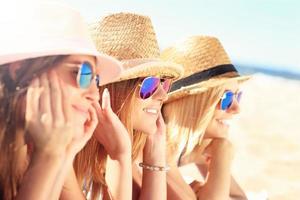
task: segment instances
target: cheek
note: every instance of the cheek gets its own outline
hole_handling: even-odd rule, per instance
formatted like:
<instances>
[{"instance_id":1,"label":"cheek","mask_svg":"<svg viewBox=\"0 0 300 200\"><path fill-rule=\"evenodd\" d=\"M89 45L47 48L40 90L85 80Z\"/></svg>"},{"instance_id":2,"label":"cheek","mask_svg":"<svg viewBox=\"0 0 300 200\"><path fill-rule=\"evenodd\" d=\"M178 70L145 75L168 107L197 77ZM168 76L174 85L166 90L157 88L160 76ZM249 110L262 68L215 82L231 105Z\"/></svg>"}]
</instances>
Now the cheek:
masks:
<instances>
[{"instance_id":1,"label":"cheek","mask_svg":"<svg viewBox=\"0 0 300 200\"><path fill-rule=\"evenodd\" d=\"M133 128L138 131L141 131L147 134L153 134L156 130L156 118L146 113L143 109L145 108L146 104L147 103L139 100L134 105L134 107L132 113L132 118Z\"/></svg>"},{"instance_id":2,"label":"cheek","mask_svg":"<svg viewBox=\"0 0 300 200\"><path fill-rule=\"evenodd\" d=\"M214 135L217 131L217 125L215 120L213 119L209 124L206 130L205 135L206 137L210 137Z\"/></svg>"},{"instance_id":3,"label":"cheek","mask_svg":"<svg viewBox=\"0 0 300 200\"><path fill-rule=\"evenodd\" d=\"M143 104L141 102L137 101L136 101L133 107L132 112L131 114L132 118L133 127L136 129L141 129L139 128L143 127L144 122L145 122L147 121L143 120L144 116L143 111L144 113L143 108Z\"/></svg>"},{"instance_id":4,"label":"cheek","mask_svg":"<svg viewBox=\"0 0 300 200\"><path fill-rule=\"evenodd\" d=\"M221 124L214 119L213 119L208 126L205 133L205 138L212 138L210 139L217 138L226 138L228 134L228 127L225 126Z\"/></svg>"}]
</instances>

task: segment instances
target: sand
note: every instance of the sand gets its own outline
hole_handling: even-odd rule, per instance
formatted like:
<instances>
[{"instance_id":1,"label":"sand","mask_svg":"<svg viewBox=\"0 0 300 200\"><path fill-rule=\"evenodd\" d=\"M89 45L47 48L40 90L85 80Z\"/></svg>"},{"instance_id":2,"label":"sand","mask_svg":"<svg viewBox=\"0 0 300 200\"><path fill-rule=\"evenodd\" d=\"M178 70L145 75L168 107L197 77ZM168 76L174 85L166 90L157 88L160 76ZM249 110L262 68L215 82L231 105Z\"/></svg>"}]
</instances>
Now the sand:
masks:
<instances>
[{"instance_id":1,"label":"sand","mask_svg":"<svg viewBox=\"0 0 300 200\"><path fill-rule=\"evenodd\" d=\"M266 199L265 196L272 200L296 200L300 199L300 105L300 81L287 79L259 74L255 74L253 79L247 82L243 86L243 98L241 104L241 113L236 118L231 126L230 137L235 147L235 157L232 170L235 178L249 195L249 199Z\"/></svg>"}]
</instances>

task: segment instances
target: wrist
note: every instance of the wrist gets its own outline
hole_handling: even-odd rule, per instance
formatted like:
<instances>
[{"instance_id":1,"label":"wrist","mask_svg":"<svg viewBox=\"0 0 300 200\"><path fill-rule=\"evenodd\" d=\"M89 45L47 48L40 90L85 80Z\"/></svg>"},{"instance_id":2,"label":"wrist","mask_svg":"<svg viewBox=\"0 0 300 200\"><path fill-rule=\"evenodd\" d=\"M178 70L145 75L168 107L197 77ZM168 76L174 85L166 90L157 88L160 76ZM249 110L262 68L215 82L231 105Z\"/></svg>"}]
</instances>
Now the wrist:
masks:
<instances>
[{"instance_id":1,"label":"wrist","mask_svg":"<svg viewBox=\"0 0 300 200\"><path fill-rule=\"evenodd\" d=\"M151 156L147 155L149 156L144 156L143 159L143 163L150 165L161 166L165 166L167 164L166 159L166 155L155 156Z\"/></svg>"},{"instance_id":2,"label":"wrist","mask_svg":"<svg viewBox=\"0 0 300 200\"><path fill-rule=\"evenodd\" d=\"M143 168L144 170L153 171L168 171L170 168L168 165L162 166L151 165L144 163L139 163L139 167Z\"/></svg>"},{"instance_id":3,"label":"wrist","mask_svg":"<svg viewBox=\"0 0 300 200\"><path fill-rule=\"evenodd\" d=\"M128 162L129 160L130 162L130 164L132 159L131 158L131 152L125 152L127 153L123 153L117 156L115 160L121 164L124 164Z\"/></svg>"},{"instance_id":4,"label":"wrist","mask_svg":"<svg viewBox=\"0 0 300 200\"><path fill-rule=\"evenodd\" d=\"M48 165L60 165L64 162L64 158L66 158L62 155L56 154L52 154L48 152L44 151L36 151L35 153L34 151L31 157L32 163L36 163Z\"/></svg>"}]
</instances>

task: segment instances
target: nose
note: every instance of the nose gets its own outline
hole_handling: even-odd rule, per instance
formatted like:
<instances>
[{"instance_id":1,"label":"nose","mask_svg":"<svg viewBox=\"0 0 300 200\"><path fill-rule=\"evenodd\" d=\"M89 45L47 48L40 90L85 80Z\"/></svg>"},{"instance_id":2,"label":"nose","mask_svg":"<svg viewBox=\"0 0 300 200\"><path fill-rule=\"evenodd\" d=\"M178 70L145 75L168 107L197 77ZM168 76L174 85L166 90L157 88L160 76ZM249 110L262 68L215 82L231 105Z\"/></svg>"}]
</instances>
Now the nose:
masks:
<instances>
[{"instance_id":1,"label":"nose","mask_svg":"<svg viewBox=\"0 0 300 200\"><path fill-rule=\"evenodd\" d=\"M163 102L167 100L168 98L167 92L163 89L162 85L160 84L156 91L155 92L152 97L154 99L159 100Z\"/></svg>"},{"instance_id":2,"label":"nose","mask_svg":"<svg viewBox=\"0 0 300 200\"><path fill-rule=\"evenodd\" d=\"M88 99L90 101L99 101L100 99L99 91L97 85L94 83L93 82L87 90L86 90L84 94L86 99Z\"/></svg>"},{"instance_id":3,"label":"nose","mask_svg":"<svg viewBox=\"0 0 300 200\"><path fill-rule=\"evenodd\" d=\"M232 104L228 110L227 111L228 113L235 114L239 114L240 112L240 107L239 103L236 98L234 98Z\"/></svg>"}]
</instances>

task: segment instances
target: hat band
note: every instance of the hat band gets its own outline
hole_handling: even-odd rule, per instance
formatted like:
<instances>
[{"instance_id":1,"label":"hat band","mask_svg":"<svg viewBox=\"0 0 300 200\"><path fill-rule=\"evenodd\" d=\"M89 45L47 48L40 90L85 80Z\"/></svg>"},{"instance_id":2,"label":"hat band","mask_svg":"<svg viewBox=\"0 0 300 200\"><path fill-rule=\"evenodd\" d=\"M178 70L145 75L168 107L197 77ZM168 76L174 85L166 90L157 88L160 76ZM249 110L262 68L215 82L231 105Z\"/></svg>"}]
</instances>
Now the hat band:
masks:
<instances>
[{"instance_id":1,"label":"hat band","mask_svg":"<svg viewBox=\"0 0 300 200\"><path fill-rule=\"evenodd\" d=\"M224 65L219 65L215 67L199 72L191 75L185 78L179 80L173 83L171 88L170 91L171 92L172 92L181 88L182 87L184 87L192 85L209 79L213 77L217 76L230 72L237 72L236 68L231 64L226 64Z\"/></svg>"}]
</instances>

